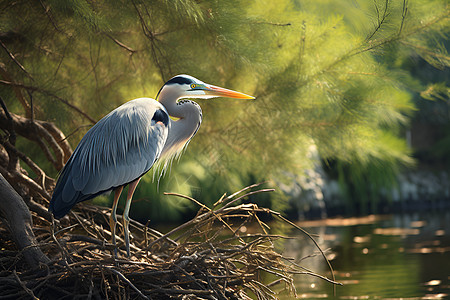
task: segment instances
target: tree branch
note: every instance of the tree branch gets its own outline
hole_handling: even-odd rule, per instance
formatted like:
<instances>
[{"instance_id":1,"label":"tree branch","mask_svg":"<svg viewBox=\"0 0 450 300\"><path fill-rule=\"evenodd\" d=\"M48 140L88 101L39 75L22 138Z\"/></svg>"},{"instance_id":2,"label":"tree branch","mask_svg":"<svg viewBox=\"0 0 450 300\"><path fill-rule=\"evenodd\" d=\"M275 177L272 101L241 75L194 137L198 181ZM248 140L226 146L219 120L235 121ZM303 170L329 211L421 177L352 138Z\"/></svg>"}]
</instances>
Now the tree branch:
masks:
<instances>
[{"instance_id":1,"label":"tree branch","mask_svg":"<svg viewBox=\"0 0 450 300\"><path fill-rule=\"evenodd\" d=\"M368 41L379 31L386 20L387 16L389 15L388 11L389 7L389 0L387 0L385 1L384 10L381 16L380 17L380 12L377 4L374 0L374 4L377 14L377 24L371 34L369 34L365 40L366 42Z\"/></svg>"},{"instance_id":2,"label":"tree branch","mask_svg":"<svg viewBox=\"0 0 450 300\"><path fill-rule=\"evenodd\" d=\"M21 250L24 257L30 267L35 268L39 267L41 263L46 264L50 262L49 258L43 253L37 245L36 239L32 229L33 228L33 224L30 212L23 200L20 196L5 179L0 173L0 200L0 211L3 215L3 219L17 246Z\"/></svg>"},{"instance_id":3,"label":"tree branch","mask_svg":"<svg viewBox=\"0 0 450 300\"><path fill-rule=\"evenodd\" d=\"M46 175L44 171L33 161L27 156L12 145L8 142L5 142L1 144L4 146L8 153L13 153L30 167L30 168L38 177L40 181L42 188L46 189L47 183L49 183L54 185L54 180Z\"/></svg>"},{"instance_id":4,"label":"tree branch","mask_svg":"<svg viewBox=\"0 0 450 300\"><path fill-rule=\"evenodd\" d=\"M72 109L76 111L81 115L87 119L94 125L97 121L90 116L86 113L76 106L70 103L69 101L58 96L49 91L33 86L29 86L24 84L6 80L0 80L0 84L6 85L14 87L17 87L32 91L36 91L42 94L46 95L55 99L63 103L68 106Z\"/></svg>"},{"instance_id":5,"label":"tree branch","mask_svg":"<svg viewBox=\"0 0 450 300\"><path fill-rule=\"evenodd\" d=\"M12 113L10 115L13 123L15 132L20 135L38 144L41 148L47 158L58 171L62 168L65 162L70 157L72 150L65 138L63 133L52 123L38 120L32 122L28 119ZM0 112L0 128L8 128L10 121L5 114ZM54 151L54 157L49 148L49 147Z\"/></svg>"},{"instance_id":6,"label":"tree branch","mask_svg":"<svg viewBox=\"0 0 450 300\"><path fill-rule=\"evenodd\" d=\"M5 138L5 143L9 143L7 141L8 139L10 144L11 143L13 147L14 147L16 140L16 134L14 128L14 123L12 117L7 108L6 105L1 97L0 98L0 103L2 107L4 113L7 119L6 127L4 128L6 131L8 136L9 137ZM5 148L8 153L8 163L7 168L10 172L15 170L19 168L19 162L18 158L17 153L16 153Z\"/></svg>"},{"instance_id":7,"label":"tree branch","mask_svg":"<svg viewBox=\"0 0 450 300\"><path fill-rule=\"evenodd\" d=\"M17 170L9 171L4 168L0 165L0 173L7 178L8 182L11 182L15 189L22 194L28 194L32 196L43 198L50 202L51 197L49 193L36 182L25 174ZM21 186L24 186L29 190L25 191Z\"/></svg>"},{"instance_id":8,"label":"tree branch","mask_svg":"<svg viewBox=\"0 0 450 300\"><path fill-rule=\"evenodd\" d=\"M68 160L71 155L73 151L67 139L60 129L53 123L49 122L41 121L37 121L40 125L48 131L50 135L54 136L53 137L57 143L62 149L64 153L64 163Z\"/></svg>"},{"instance_id":9,"label":"tree branch","mask_svg":"<svg viewBox=\"0 0 450 300\"><path fill-rule=\"evenodd\" d=\"M30 117L31 117L31 109L30 105L25 98L22 93L21 89L17 86L12 86L13 90L16 96L16 97L21 104L25 111L25 116ZM10 74L8 73L4 64L0 63L0 75L4 78L6 82L13 82L13 81Z\"/></svg>"},{"instance_id":10,"label":"tree branch","mask_svg":"<svg viewBox=\"0 0 450 300\"><path fill-rule=\"evenodd\" d=\"M130 52L130 56L131 55L138 51L136 50L135 50L128 46L124 44L115 38L110 35L111 34L105 33L104 34L109 38L115 43L122 48Z\"/></svg>"},{"instance_id":11,"label":"tree branch","mask_svg":"<svg viewBox=\"0 0 450 300\"><path fill-rule=\"evenodd\" d=\"M63 33L63 32L57 25L56 21L55 21L53 16L50 12L50 7L45 5L45 3L41 0L39 1L43 9L45 14L48 18L50 22L53 26L58 32Z\"/></svg>"},{"instance_id":12,"label":"tree branch","mask_svg":"<svg viewBox=\"0 0 450 300\"><path fill-rule=\"evenodd\" d=\"M0 45L6 52L13 62L25 73L28 77L32 79L32 77L26 70L23 66L15 57L12 53L6 46L3 42L3 41L0 40Z\"/></svg>"}]
</instances>

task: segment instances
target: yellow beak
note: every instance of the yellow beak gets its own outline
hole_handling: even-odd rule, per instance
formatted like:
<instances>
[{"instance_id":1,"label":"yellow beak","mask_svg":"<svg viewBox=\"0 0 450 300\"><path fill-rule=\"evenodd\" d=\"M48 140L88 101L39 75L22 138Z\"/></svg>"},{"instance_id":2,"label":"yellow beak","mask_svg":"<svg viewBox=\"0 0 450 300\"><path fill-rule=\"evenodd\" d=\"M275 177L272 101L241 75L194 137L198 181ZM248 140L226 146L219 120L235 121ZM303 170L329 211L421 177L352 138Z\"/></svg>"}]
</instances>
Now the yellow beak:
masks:
<instances>
[{"instance_id":1,"label":"yellow beak","mask_svg":"<svg viewBox=\"0 0 450 300\"><path fill-rule=\"evenodd\" d=\"M255 99L255 97L239 92L219 87L211 85L206 85L205 91L207 95L210 95L220 97L225 97L241 99Z\"/></svg>"}]
</instances>

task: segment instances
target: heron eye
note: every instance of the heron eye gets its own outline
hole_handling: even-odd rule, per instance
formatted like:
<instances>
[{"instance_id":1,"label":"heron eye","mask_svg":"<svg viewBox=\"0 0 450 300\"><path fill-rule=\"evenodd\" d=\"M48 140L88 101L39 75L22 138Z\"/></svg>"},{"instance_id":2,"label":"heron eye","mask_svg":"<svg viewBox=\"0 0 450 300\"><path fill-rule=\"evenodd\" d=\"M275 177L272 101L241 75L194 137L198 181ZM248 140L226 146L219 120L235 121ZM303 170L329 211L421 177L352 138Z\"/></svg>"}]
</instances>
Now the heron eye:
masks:
<instances>
[{"instance_id":1,"label":"heron eye","mask_svg":"<svg viewBox=\"0 0 450 300\"><path fill-rule=\"evenodd\" d=\"M191 84L190 88L191 86L191 89L195 89L197 86L197 84Z\"/></svg>"}]
</instances>

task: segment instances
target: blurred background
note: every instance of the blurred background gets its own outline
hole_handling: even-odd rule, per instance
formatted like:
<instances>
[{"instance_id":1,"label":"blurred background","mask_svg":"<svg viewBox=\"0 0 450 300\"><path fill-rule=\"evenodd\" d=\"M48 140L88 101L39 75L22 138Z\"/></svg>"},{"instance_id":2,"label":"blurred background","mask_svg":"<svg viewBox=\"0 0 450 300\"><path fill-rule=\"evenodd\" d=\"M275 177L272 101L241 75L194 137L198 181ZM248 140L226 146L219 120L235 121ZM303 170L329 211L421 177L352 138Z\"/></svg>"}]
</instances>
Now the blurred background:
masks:
<instances>
[{"instance_id":1,"label":"blurred background","mask_svg":"<svg viewBox=\"0 0 450 300\"><path fill-rule=\"evenodd\" d=\"M450 27L448 1L421 0L409 1L356 0L198 1L187 0L127 1L42 0L38 1L0 1L0 95L9 111L30 119L50 121L63 131L73 149L94 123L121 104L136 97L155 97L163 82L178 74L189 74L205 82L244 92L257 98L253 101L224 99L198 100L204 115L202 126L181 158L162 177L159 170L145 176L136 191L131 211L131 218L154 225L180 222L194 215L198 208L186 199L162 195L164 191L190 195L208 206L214 203L225 193L231 193L256 182L264 182L277 191L245 200L285 213L291 220L323 219L318 223L299 223L318 233L338 274L361 289L345 290L349 296L360 297L442 297L450 293L449 284L450 131L449 73L448 36ZM54 179L59 170L33 142L19 136L15 145ZM364 272L380 275L371 286L385 286L412 273L417 274L402 291L412 291L411 285L423 287L406 295L399 291L383 295L384 289L370 291L361 284ZM380 254L402 263L404 272L386 282L387 268L374 273ZM319 284L313 282L301 287L310 298L330 295L330 288L318 292ZM431 262L440 270L436 278L419 270ZM305 253L300 244L284 245L296 258ZM100 205L110 205L112 198L100 197L93 202ZM423 255L440 255L424 262ZM32 178L34 171L23 165Z\"/></svg>"}]
</instances>

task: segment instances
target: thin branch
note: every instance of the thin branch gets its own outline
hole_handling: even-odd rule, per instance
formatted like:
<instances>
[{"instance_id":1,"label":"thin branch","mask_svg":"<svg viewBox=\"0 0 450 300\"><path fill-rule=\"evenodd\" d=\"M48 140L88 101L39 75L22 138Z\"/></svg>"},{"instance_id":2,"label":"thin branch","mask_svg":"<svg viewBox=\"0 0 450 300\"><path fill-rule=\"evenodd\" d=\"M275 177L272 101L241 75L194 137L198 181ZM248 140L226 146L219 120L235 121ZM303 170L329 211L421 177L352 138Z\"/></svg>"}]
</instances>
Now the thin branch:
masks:
<instances>
[{"instance_id":1,"label":"thin branch","mask_svg":"<svg viewBox=\"0 0 450 300\"><path fill-rule=\"evenodd\" d=\"M161 77L165 82L165 73L163 70L162 64L160 62L157 55L157 50L159 51L158 52L162 53L158 47L155 42L156 37L152 30L148 27L142 14L135 2L136 1L132 0L133 5L136 11L139 18L142 30L144 34L148 39L150 43L151 51L151 53L152 57L160 72ZM172 73L171 70L170 64L167 65L168 69L168 73ZM145 3L144 6L145 8Z\"/></svg>"},{"instance_id":2,"label":"thin branch","mask_svg":"<svg viewBox=\"0 0 450 300\"><path fill-rule=\"evenodd\" d=\"M50 201L51 197L49 193L47 192L45 188L42 187L37 183L26 175L18 171L14 171L10 173L10 178L17 182L23 183L24 184L30 189L30 193L32 194L33 190L38 195Z\"/></svg>"},{"instance_id":3,"label":"thin branch","mask_svg":"<svg viewBox=\"0 0 450 300\"><path fill-rule=\"evenodd\" d=\"M0 40L0 45L6 52L11 59L30 79L34 79L32 77L19 61L18 61L12 53L6 46L3 42L4 41Z\"/></svg>"},{"instance_id":4,"label":"thin branch","mask_svg":"<svg viewBox=\"0 0 450 300\"><path fill-rule=\"evenodd\" d=\"M56 170L59 170L57 161L53 156L50 150L47 146L42 139L38 138L34 140L39 147L40 147L48 161L51 163Z\"/></svg>"},{"instance_id":5,"label":"thin branch","mask_svg":"<svg viewBox=\"0 0 450 300\"><path fill-rule=\"evenodd\" d=\"M64 153L64 163L66 162L71 155L73 151L65 136L62 132L54 123L42 121L37 121L42 127L46 129L56 142L62 149Z\"/></svg>"},{"instance_id":6,"label":"thin branch","mask_svg":"<svg viewBox=\"0 0 450 300\"><path fill-rule=\"evenodd\" d=\"M28 90L27 89L28 96L29 94L30 102L30 120L33 124L34 120L34 104L32 94L33 93Z\"/></svg>"},{"instance_id":7,"label":"thin branch","mask_svg":"<svg viewBox=\"0 0 450 300\"><path fill-rule=\"evenodd\" d=\"M101 298L142 298L157 299L187 295L208 299L247 299L252 292L257 299L274 299L277 294L276 283L285 283L291 295L296 295L292 274L301 274L315 276L334 284L340 284L300 266L276 251L274 245L275 241L288 238L281 235L263 233L265 225L256 217L259 213L275 213L268 209L260 208L255 204L245 204L225 207L230 203L257 192L245 188L229 197L222 196L219 201L223 207L214 211L208 210L201 205L201 212L196 217L171 232L177 237L178 243L165 243L164 234L148 235L149 230L141 224L135 222L130 246L136 251L130 259L114 259L109 250L113 248L102 236L110 235L105 228L109 228L108 209L87 205L79 205L73 208L72 213L60 222L52 222L49 230L47 222L36 227L35 231L40 233L38 246L47 251L53 260L46 264L46 270L39 273L27 272L21 274L21 280L25 283L33 282L33 292L38 297L45 291L54 290L59 294L72 297L74 292L81 297L93 296L97 295ZM218 219L226 220L236 234L243 222L259 222L260 226L255 233L249 235L233 236L222 234L226 227ZM22 288L15 283L9 294L26 295ZM14 254L11 259L7 257L1 261L5 268L10 268L7 260L13 260ZM0 285L10 281L11 276L4 278L0 275ZM263 273L270 273L271 277L266 285ZM152 239L158 243L154 248L150 244ZM147 248L151 246L151 255L147 255ZM73 285L81 288L73 292Z\"/></svg>"},{"instance_id":8,"label":"thin branch","mask_svg":"<svg viewBox=\"0 0 450 300\"><path fill-rule=\"evenodd\" d=\"M32 290L31 290L22 282L17 274L16 270L13 270L13 274L15 278L24 291L33 299L38 300L38 299L34 294Z\"/></svg>"},{"instance_id":9,"label":"thin branch","mask_svg":"<svg viewBox=\"0 0 450 300\"><path fill-rule=\"evenodd\" d=\"M108 270L117 275L124 281L134 290L143 298L145 299L149 299L148 297L143 294L140 290L136 288L136 286L121 273L118 271L112 268L105 268Z\"/></svg>"},{"instance_id":10,"label":"thin branch","mask_svg":"<svg viewBox=\"0 0 450 300\"><path fill-rule=\"evenodd\" d=\"M84 112L79 108L68 101L46 90L44 90L38 87L25 85L25 84L8 81L4 80L0 80L0 84L16 87L18 87L32 91L36 91L43 94L51 97L63 103L79 113L81 115L87 119L94 125L97 121Z\"/></svg>"},{"instance_id":11,"label":"thin branch","mask_svg":"<svg viewBox=\"0 0 450 300\"><path fill-rule=\"evenodd\" d=\"M26 117L30 118L31 116L31 111L29 103L28 103L23 94L21 89L17 86L13 86L12 88L16 96L16 97L21 104L25 112ZM7 82L12 82L14 81L11 77L4 64L0 63L0 74L4 79Z\"/></svg>"},{"instance_id":12,"label":"thin branch","mask_svg":"<svg viewBox=\"0 0 450 300\"><path fill-rule=\"evenodd\" d=\"M43 189L46 189L46 181L49 181L54 184L54 180L46 175L44 171L33 161L27 156L12 145L11 143L7 142L3 142L2 144L8 152L9 153L13 153L30 167L30 168L38 177L40 181L40 184Z\"/></svg>"},{"instance_id":13,"label":"thin branch","mask_svg":"<svg viewBox=\"0 0 450 300\"><path fill-rule=\"evenodd\" d=\"M50 11L50 7L45 5L45 3L41 0L39 0L40 4L44 11L46 16L47 16L50 22L53 26L58 32L63 33L63 31L57 26L56 22L53 17L53 16Z\"/></svg>"},{"instance_id":14,"label":"thin branch","mask_svg":"<svg viewBox=\"0 0 450 300\"><path fill-rule=\"evenodd\" d=\"M371 40L372 37L379 31L386 20L387 16L389 15L388 11L389 7L389 0L385 0L385 3L384 10L381 16L380 17L380 12L377 4L375 0L374 0L374 4L377 14L377 24L375 28L371 34L365 39L367 43L367 41Z\"/></svg>"},{"instance_id":15,"label":"thin branch","mask_svg":"<svg viewBox=\"0 0 450 300\"><path fill-rule=\"evenodd\" d=\"M336 281L333 268L330 262L323 251L318 244L314 238L307 232L302 228L285 218L279 213L274 211L271 211L271 213L279 218L283 221L292 226L303 233L304 234L312 241L318 250L319 250L327 264L331 272L332 280L333 282L337 282ZM336 293L336 289L334 284L333 286L334 296Z\"/></svg>"},{"instance_id":16,"label":"thin branch","mask_svg":"<svg viewBox=\"0 0 450 300\"><path fill-rule=\"evenodd\" d=\"M65 143L58 143L54 137L54 135L60 138L64 135L55 128L51 123L40 121L30 122L30 120L21 116L13 114L10 114L10 119L4 114L0 112L0 127L11 131L10 127L11 119L16 133L38 144L49 161L54 166L56 170L60 170L64 164L65 160L65 151L66 153L66 157L70 156L71 151L70 146ZM55 157L53 155L45 142L50 146L54 153ZM45 126L51 130L47 130L44 126ZM13 141L10 145L14 146ZM65 150L61 149L63 145ZM11 155L15 155L14 151Z\"/></svg>"},{"instance_id":17,"label":"thin branch","mask_svg":"<svg viewBox=\"0 0 450 300\"><path fill-rule=\"evenodd\" d=\"M293 24L289 23L278 23L263 21L257 21L259 22L254 22L254 24L259 24L257 25L261 24L264 25L279 26L283 27L286 26L290 26Z\"/></svg>"},{"instance_id":18,"label":"thin branch","mask_svg":"<svg viewBox=\"0 0 450 300\"><path fill-rule=\"evenodd\" d=\"M35 122L33 128L36 132L41 137L46 141L53 151L55 157L54 161L54 165L57 170L61 170L64 165L64 152L58 143L50 133L39 123ZM42 142L41 147L43 147L46 145Z\"/></svg>"},{"instance_id":19,"label":"thin branch","mask_svg":"<svg viewBox=\"0 0 450 300\"><path fill-rule=\"evenodd\" d=\"M9 135L8 139L10 143L14 146L16 142L16 133L14 129L14 122L12 117L8 110L6 105L2 98L0 96L0 103L3 110L7 118L7 124L6 129ZM8 151L8 149L6 149L8 153L8 158L9 160L7 169L11 172L17 169L19 165L18 156L17 158L17 153L16 153L12 151Z\"/></svg>"},{"instance_id":20,"label":"thin branch","mask_svg":"<svg viewBox=\"0 0 450 300\"><path fill-rule=\"evenodd\" d=\"M403 0L402 12L402 16L401 25L400 25L398 34L402 34L401 33L403 29L404 23L405 22L408 10L407 4L407 0Z\"/></svg>"},{"instance_id":21,"label":"thin branch","mask_svg":"<svg viewBox=\"0 0 450 300\"><path fill-rule=\"evenodd\" d=\"M423 46L418 45L405 41L400 41L400 43L417 50L419 52L421 52L429 56L434 57L441 60L450 61L450 56L440 53L436 53L431 50L430 49Z\"/></svg>"},{"instance_id":22,"label":"thin branch","mask_svg":"<svg viewBox=\"0 0 450 300\"><path fill-rule=\"evenodd\" d=\"M130 52L130 55L134 55L133 54L138 51L136 50L135 50L128 46L124 44L115 38L110 35L111 34L105 33L103 34L105 35L109 38L115 43L122 48Z\"/></svg>"},{"instance_id":23,"label":"thin branch","mask_svg":"<svg viewBox=\"0 0 450 300\"><path fill-rule=\"evenodd\" d=\"M182 194L176 193L169 193L165 192L164 195L171 195L179 197L184 198L193 202L198 205L205 210L212 213L212 215L218 219L221 222L234 234L236 234L236 231L232 229L232 227L219 216L221 215L218 215L211 209L205 205L196 200L191 197Z\"/></svg>"}]
</instances>

